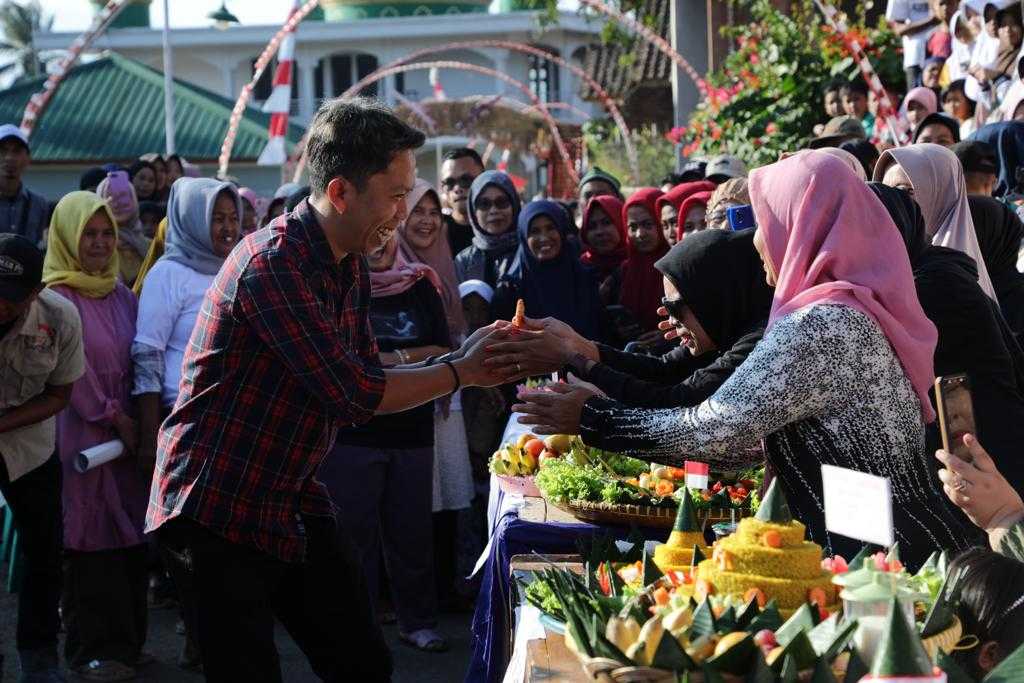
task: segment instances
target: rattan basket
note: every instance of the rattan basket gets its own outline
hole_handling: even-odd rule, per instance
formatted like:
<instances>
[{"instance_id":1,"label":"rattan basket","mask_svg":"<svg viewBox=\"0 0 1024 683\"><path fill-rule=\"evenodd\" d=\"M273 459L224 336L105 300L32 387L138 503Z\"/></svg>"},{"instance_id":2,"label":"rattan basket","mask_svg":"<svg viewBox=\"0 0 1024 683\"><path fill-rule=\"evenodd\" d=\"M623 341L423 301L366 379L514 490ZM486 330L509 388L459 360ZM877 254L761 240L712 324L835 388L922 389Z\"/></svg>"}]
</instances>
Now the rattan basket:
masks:
<instances>
[{"instance_id":1,"label":"rattan basket","mask_svg":"<svg viewBox=\"0 0 1024 683\"><path fill-rule=\"evenodd\" d=\"M678 512L678 507L661 507L637 505L623 505L604 502L574 500L566 502L555 502L556 506L580 520L597 524L607 524L623 526L635 525L640 527L669 529L673 527ZM698 522L703 525L733 519L733 514L737 520L750 515L749 509L723 508L706 508L697 510Z\"/></svg>"}]
</instances>

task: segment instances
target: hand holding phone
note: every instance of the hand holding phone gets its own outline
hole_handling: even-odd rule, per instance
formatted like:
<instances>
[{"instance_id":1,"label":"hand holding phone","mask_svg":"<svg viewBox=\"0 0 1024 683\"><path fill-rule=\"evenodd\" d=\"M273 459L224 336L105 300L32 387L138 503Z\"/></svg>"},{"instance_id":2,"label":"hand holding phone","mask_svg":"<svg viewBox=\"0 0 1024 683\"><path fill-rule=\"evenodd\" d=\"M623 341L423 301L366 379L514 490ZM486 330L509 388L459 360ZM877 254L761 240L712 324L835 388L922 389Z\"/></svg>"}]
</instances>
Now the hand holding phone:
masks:
<instances>
[{"instance_id":1,"label":"hand holding phone","mask_svg":"<svg viewBox=\"0 0 1024 683\"><path fill-rule=\"evenodd\" d=\"M944 450L969 463L974 459L962 438L967 434L976 434L976 429L969 380L965 373L936 378L935 389L940 431Z\"/></svg>"},{"instance_id":2,"label":"hand holding phone","mask_svg":"<svg viewBox=\"0 0 1024 683\"><path fill-rule=\"evenodd\" d=\"M726 212L731 231L738 231L750 228L755 227L755 219L751 204L728 208Z\"/></svg>"}]
</instances>

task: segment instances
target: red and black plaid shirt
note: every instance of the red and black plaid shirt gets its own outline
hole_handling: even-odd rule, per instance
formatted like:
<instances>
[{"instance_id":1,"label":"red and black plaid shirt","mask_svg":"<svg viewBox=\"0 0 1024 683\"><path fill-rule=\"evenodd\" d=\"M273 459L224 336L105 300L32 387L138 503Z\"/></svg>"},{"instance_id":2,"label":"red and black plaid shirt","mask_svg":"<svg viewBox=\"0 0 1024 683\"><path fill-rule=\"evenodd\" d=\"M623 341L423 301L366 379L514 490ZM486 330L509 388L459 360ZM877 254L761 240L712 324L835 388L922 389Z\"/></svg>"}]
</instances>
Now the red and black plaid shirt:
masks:
<instances>
[{"instance_id":1,"label":"red and black plaid shirt","mask_svg":"<svg viewBox=\"0 0 1024 683\"><path fill-rule=\"evenodd\" d=\"M184 359L181 389L173 412L161 427L155 473L147 517L147 532L182 514L232 542L254 546L286 561L302 561L306 545L299 514L332 515L334 510L324 486L313 478L332 445L338 428L370 420L383 395L385 380L369 318L370 286L364 257L352 254L337 264L324 234L307 202L303 202L295 211L243 240L227 259L206 296Z\"/></svg>"}]
</instances>

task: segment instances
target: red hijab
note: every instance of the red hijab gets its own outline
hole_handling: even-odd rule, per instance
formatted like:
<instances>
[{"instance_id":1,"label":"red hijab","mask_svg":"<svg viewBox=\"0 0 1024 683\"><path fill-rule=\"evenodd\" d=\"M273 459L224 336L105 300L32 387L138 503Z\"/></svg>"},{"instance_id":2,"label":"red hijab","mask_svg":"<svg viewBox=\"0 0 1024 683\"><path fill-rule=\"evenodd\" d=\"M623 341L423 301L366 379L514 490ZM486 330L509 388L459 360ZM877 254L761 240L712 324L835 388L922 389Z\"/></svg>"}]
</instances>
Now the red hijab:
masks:
<instances>
[{"instance_id":1,"label":"red hijab","mask_svg":"<svg viewBox=\"0 0 1024 683\"><path fill-rule=\"evenodd\" d=\"M686 215L694 206L702 206L706 209L714 191L699 191L687 197L677 209L679 213L676 232L677 238L677 242L682 241L685 235L684 230L684 223Z\"/></svg>"},{"instance_id":2,"label":"red hijab","mask_svg":"<svg viewBox=\"0 0 1024 683\"><path fill-rule=\"evenodd\" d=\"M911 267L899 233L883 204L842 160L819 151L804 151L777 163L753 171L750 176L750 194L758 226L778 278L768 328L779 318L811 304L838 303L857 309L876 322L892 346L920 399L922 415L926 424L935 418L927 392L934 381L933 357L937 339L936 328L925 315L917 297Z\"/></svg>"},{"instance_id":3,"label":"red hijab","mask_svg":"<svg viewBox=\"0 0 1024 683\"><path fill-rule=\"evenodd\" d=\"M610 195L603 195L592 198L586 205L583 212L582 225L580 231L580 239L585 249L580 258L583 263L591 266L605 277L622 264L628 256L627 235L623 218L623 202L617 197ZM595 207L604 211L609 217L618 231L620 238L619 244L612 253L604 255L594 253L588 244L587 240L592 212Z\"/></svg>"},{"instance_id":4,"label":"red hijab","mask_svg":"<svg viewBox=\"0 0 1024 683\"><path fill-rule=\"evenodd\" d=\"M660 197L656 202L656 211L655 218L660 222L662 208L667 204L671 204L678 212L681 206L687 198L696 193L701 192L713 192L717 186L711 181L702 180L684 183L674 186L671 190ZM683 218L680 211L680 219Z\"/></svg>"},{"instance_id":5,"label":"red hijab","mask_svg":"<svg viewBox=\"0 0 1024 683\"><path fill-rule=\"evenodd\" d=\"M644 254L637 252L627 232L628 258L622 263L622 280L620 294L620 303L632 312L645 332L657 329L659 318L657 310L664 295L663 280L662 274L654 268L654 263L669 251L669 246L660 227L660 220L656 211L657 200L664 195L658 188L642 188L630 196L623 206L621 216L624 225L628 223L628 209L633 206L643 206L649 211L655 223L658 246L650 253Z\"/></svg>"}]
</instances>

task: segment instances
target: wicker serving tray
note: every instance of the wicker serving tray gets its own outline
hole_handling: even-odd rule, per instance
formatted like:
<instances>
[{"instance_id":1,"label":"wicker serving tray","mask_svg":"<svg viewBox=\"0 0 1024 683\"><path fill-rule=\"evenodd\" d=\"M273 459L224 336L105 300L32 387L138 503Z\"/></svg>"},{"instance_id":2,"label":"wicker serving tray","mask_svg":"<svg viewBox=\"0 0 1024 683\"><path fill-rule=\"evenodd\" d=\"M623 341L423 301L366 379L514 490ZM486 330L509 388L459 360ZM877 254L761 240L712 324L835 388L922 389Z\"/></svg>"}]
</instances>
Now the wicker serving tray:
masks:
<instances>
[{"instance_id":1,"label":"wicker serving tray","mask_svg":"<svg viewBox=\"0 0 1024 683\"><path fill-rule=\"evenodd\" d=\"M635 525L651 528L672 529L677 515L678 507L659 507L639 505L624 505L601 502L575 500L562 503L553 503L559 508L582 521L600 524L610 524L626 526ZM706 508L697 510L698 521L703 525L732 519L734 512L736 520L750 515L749 509L725 508Z\"/></svg>"}]
</instances>

